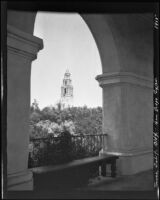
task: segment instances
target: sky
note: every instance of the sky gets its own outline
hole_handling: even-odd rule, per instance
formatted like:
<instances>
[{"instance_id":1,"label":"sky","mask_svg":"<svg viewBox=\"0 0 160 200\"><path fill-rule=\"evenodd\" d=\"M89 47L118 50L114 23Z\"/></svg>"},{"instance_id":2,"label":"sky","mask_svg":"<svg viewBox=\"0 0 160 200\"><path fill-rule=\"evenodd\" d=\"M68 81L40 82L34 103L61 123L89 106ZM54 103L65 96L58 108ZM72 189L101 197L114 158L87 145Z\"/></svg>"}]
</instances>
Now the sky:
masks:
<instances>
[{"instance_id":1,"label":"sky","mask_svg":"<svg viewBox=\"0 0 160 200\"><path fill-rule=\"evenodd\" d=\"M34 31L34 35L38 37L43 39L44 47L38 54L36 60L32 62L31 77L31 103L36 99L41 109L48 106L54 105L59 102L61 93L61 86L65 71L68 69L71 74L71 76L73 87L73 100L74 106L84 106L93 107L102 106L102 89L95 78L97 75L102 74L102 70L100 58L98 50L94 39L88 27L80 15L75 13L60 13L38 12L35 23Z\"/></svg>"}]
</instances>

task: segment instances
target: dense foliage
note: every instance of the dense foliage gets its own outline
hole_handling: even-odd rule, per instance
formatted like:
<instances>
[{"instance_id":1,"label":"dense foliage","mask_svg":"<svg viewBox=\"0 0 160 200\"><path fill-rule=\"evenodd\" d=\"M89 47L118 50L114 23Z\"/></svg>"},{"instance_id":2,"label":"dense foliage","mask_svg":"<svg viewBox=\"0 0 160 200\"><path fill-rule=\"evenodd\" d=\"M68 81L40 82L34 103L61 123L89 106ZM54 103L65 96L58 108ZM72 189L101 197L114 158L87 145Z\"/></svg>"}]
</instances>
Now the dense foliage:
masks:
<instances>
[{"instance_id":1,"label":"dense foliage","mask_svg":"<svg viewBox=\"0 0 160 200\"><path fill-rule=\"evenodd\" d=\"M89 134L96 135L102 134L102 108L100 107L95 108L79 107L70 107L63 109L60 103L55 107L52 106L46 107L41 110L40 109L36 100L35 100L31 107L30 112L30 128L29 163L29 167L34 167L38 166L63 163L75 159L98 155L101 148L101 141L100 137L95 136L91 137L85 136Z\"/></svg>"},{"instance_id":2,"label":"dense foliage","mask_svg":"<svg viewBox=\"0 0 160 200\"><path fill-rule=\"evenodd\" d=\"M46 136L49 134L57 135L62 132L64 128L68 130L72 135L76 135L91 134L102 134L102 109L101 107L93 108L87 108L87 106L81 107L71 107L63 109L60 103L58 103L56 107L51 106L43 108L42 110L39 109L37 101L35 100L31 107L30 114L30 134L31 138L42 137Z\"/></svg>"}]
</instances>

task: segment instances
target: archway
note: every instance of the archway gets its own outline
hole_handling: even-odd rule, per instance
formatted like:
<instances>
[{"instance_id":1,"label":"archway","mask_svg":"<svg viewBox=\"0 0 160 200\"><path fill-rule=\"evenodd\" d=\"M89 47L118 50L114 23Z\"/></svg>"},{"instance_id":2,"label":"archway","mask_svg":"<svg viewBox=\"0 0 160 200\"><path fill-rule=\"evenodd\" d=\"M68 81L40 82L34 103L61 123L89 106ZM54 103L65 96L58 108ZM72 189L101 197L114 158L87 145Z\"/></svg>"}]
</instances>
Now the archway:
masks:
<instances>
[{"instance_id":1,"label":"archway","mask_svg":"<svg viewBox=\"0 0 160 200\"><path fill-rule=\"evenodd\" d=\"M66 13L38 12L36 16L35 24L34 29L34 35L43 39L44 44L45 48L39 53L37 60L32 63L31 80L31 103L35 99L38 99L40 108L51 105L52 104L53 106L60 100L61 96L60 91L62 84L62 79L67 68L71 74L73 88L74 88L73 100L74 106L82 106L93 107L102 106L102 90L95 79L96 76L102 73L102 69L101 62L97 46L90 30L81 16L77 13Z\"/></svg>"},{"instance_id":2,"label":"archway","mask_svg":"<svg viewBox=\"0 0 160 200\"><path fill-rule=\"evenodd\" d=\"M150 14L143 17L143 15L132 14L118 15L94 14L88 15L81 15L89 27L97 44L101 58L103 74L96 77L103 89L103 111L104 109L103 125L104 133L109 133L108 142L103 150L102 154L116 154L120 155L118 167L120 174L132 174L152 168L152 82L153 58L152 23ZM35 17L36 13L8 11L8 39L7 43L8 47L8 70L7 74L8 78L7 123L8 123L7 138L8 148L7 146L8 158L8 183L10 188L14 190L27 189L32 189L32 173L27 171L27 162L28 154L27 150L28 144L28 123L30 91L30 69L32 60L36 58L36 54L42 47L42 40L33 36L33 30Z\"/></svg>"}]
</instances>

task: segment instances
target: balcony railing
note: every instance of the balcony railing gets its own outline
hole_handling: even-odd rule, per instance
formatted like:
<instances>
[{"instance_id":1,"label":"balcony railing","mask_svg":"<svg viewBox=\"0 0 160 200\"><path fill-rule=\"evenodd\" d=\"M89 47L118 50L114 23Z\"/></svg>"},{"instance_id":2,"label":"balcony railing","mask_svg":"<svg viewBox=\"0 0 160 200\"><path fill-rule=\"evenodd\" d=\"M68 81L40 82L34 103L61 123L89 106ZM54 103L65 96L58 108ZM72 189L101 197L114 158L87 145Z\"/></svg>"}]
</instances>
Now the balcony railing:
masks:
<instances>
[{"instance_id":1,"label":"balcony railing","mask_svg":"<svg viewBox=\"0 0 160 200\"><path fill-rule=\"evenodd\" d=\"M90 134L88 135L72 135L70 139L70 143L66 146L65 142L62 143L62 138L60 137L54 137L36 138L30 140L29 149L29 162L28 164L29 168L53 164L58 164L66 162L71 160L95 156L99 154L99 152L102 148L107 134Z\"/></svg>"}]
</instances>

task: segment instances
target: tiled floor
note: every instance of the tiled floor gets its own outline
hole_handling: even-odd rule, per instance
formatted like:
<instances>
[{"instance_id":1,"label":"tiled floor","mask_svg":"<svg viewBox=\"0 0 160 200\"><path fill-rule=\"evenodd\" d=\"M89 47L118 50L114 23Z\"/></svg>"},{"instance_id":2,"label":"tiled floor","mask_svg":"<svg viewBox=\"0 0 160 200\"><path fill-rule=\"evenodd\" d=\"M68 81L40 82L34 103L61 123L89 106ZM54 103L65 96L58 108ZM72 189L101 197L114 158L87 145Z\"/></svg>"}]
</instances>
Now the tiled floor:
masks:
<instances>
[{"instance_id":1,"label":"tiled floor","mask_svg":"<svg viewBox=\"0 0 160 200\"><path fill-rule=\"evenodd\" d=\"M93 181L84 189L91 190L110 191L116 190L125 191L131 190L134 191L142 191L146 190L146 191L155 189L153 187L153 172L152 170L144 172L134 175L126 176L114 178L108 177L105 178L101 177L98 178Z\"/></svg>"},{"instance_id":2,"label":"tiled floor","mask_svg":"<svg viewBox=\"0 0 160 200\"><path fill-rule=\"evenodd\" d=\"M17 199L25 199L23 198L31 199L35 199L33 198L40 199L135 199L156 200L157 196L153 189L153 171L147 171L134 175L130 176L116 177L117 178L105 177L107 178L100 177L96 179L86 187L72 190L66 190L62 191L62 190L57 191L52 188L52 190L46 190L48 191L43 190L33 191L29 193L21 193L19 192L10 194L7 199L9 198L14 199L14 197Z\"/></svg>"}]
</instances>

